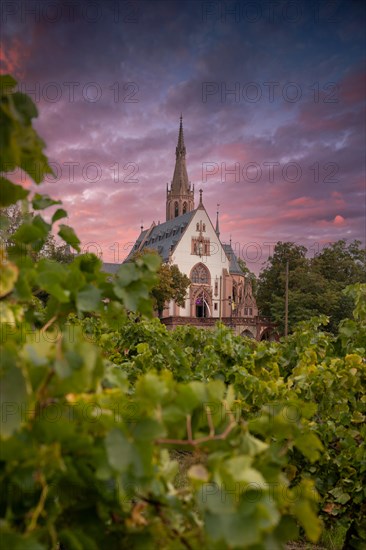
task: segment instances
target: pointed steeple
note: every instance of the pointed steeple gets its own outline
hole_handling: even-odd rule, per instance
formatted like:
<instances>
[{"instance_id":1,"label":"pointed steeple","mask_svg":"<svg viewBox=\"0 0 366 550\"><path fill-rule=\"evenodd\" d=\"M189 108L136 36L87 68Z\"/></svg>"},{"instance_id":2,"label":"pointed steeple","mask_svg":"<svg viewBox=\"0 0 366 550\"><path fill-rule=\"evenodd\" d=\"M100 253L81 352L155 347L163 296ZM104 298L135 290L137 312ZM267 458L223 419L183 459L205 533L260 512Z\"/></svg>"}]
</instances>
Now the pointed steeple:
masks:
<instances>
[{"instance_id":1,"label":"pointed steeple","mask_svg":"<svg viewBox=\"0 0 366 550\"><path fill-rule=\"evenodd\" d=\"M219 210L220 204L217 204L217 210L216 215L217 213L216 220L216 226L215 231L219 239L220 235L219 224Z\"/></svg>"},{"instance_id":2,"label":"pointed steeple","mask_svg":"<svg viewBox=\"0 0 366 550\"><path fill-rule=\"evenodd\" d=\"M176 157L180 156L184 156L185 158L186 150L184 142L183 123L183 118L181 113L180 120L180 125L179 130L178 141L176 149Z\"/></svg>"},{"instance_id":3,"label":"pointed steeple","mask_svg":"<svg viewBox=\"0 0 366 550\"><path fill-rule=\"evenodd\" d=\"M178 138L178 142L176 148L176 161L174 173L172 182L171 186L171 190L176 194L187 194L190 187L188 177L186 166L186 148L184 142L183 124L182 114L180 117L180 124Z\"/></svg>"},{"instance_id":4,"label":"pointed steeple","mask_svg":"<svg viewBox=\"0 0 366 550\"><path fill-rule=\"evenodd\" d=\"M173 177L170 188L167 188L167 201L166 205L167 217L167 221L181 215L194 209L194 191L191 187L188 177L186 165L186 149L184 141L183 122L183 118L181 113L177 145L176 148L176 159Z\"/></svg>"}]
</instances>

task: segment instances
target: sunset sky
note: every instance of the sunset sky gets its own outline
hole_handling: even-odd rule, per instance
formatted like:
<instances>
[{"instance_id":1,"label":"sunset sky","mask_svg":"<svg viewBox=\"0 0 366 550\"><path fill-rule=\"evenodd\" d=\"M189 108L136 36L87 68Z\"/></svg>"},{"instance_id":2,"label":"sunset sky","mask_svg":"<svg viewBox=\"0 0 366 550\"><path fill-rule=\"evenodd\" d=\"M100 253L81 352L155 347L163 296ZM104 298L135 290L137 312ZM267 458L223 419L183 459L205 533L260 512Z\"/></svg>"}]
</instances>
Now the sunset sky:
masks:
<instances>
[{"instance_id":1,"label":"sunset sky","mask_svg":"<svg viewBox=\"0 0 366 550\"><path fill-rule=\"evenodd\" d=\"M34 125L47 144L47 152L57 176L40 189L63 202L84 249L103 253L103 261L122 261L140 232L141 219L145 229L154 221L165 221L166 184L172 180L180 113L183 119L189 177L196 190L196 206L200 187L203 191L203 203L214 222L217 202L220 206L221 238L228 243L231 234L233 245L252 271L258 272L275 242L292 240L307 247L313 255L327 243L341 239L365 241L365 9L363 1L243 1L239 2L166 0L158 1L15 0L0 3L3 32L1 72L10 72L37 103L39 116Z\"/></svg>"}]
</instances>

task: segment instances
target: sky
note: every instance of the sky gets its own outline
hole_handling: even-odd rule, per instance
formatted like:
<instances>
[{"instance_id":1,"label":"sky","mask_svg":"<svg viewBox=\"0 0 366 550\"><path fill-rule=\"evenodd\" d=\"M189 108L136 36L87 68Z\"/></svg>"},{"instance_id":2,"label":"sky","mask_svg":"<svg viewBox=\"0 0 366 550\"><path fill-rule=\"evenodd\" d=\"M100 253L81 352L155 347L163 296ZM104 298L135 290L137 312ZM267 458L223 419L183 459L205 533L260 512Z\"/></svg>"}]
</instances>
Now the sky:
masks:
<instances>
[{"instance_id":1,"label":"sky","mask_svg":"<svg viewBox=\"0 0 366 550\"><path fill-rule=\"evenodd\" d=\"M195 185L197 206L199 189L203 189L203 202L214 223L219 203L221 240L232 243L236 252L257 274L277 241L292 241L306 246L311 257L329 243L341 239L365 241L365 2L353 0L262 1L90 0L4 0L0 2L2 27L1 72L12 74L17 80L19 89L30 94L40 112L34 126L47 144L46 151L55 173L38 190L61 199L85 251L96 252L106 262L122 262L140 233L140 226L149 227L152 222L165 221L166 186L173 176L180 113L183 118L189 180ZM15 180L26 180L19 172L13 175Z\"/></svg>"}]
</instances>

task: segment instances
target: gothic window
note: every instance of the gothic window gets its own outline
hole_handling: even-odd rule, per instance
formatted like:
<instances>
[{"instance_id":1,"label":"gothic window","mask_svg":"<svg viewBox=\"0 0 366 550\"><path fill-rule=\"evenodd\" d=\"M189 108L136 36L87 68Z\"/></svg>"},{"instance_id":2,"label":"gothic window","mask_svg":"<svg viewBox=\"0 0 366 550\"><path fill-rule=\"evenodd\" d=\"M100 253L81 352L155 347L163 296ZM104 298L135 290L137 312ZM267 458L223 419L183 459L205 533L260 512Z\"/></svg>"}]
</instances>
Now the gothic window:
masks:
<instances>
[{"instance_id":1,"label":"gothic window","mask_svg":"<svg viewBox=\"0 0 366 550\"><path fill-rule=\"evenodd\" d=\"M215 281L215 285L214 292L215 296L218 296L218 282L217 277Z\"/></svg>"},{"instance_id":2,"label":"gothic window","mask_svg":"<svg viewBox=\"0 0 366 550\"><path fill-rule=\"evenodd\" d=\"M192 240L192 245L191 252L192 254L196 254L202 256L209 256L210 254L210 242L209 238L197 237L199 238L193 237Z\"/></svg>"},{"instance_id":3,"label":"gothic window","mask_svg":"<svg viewBox=\"0 0 366 550\"><path fill-rule=\"evenodd\" d=\"M206 231L206 227L204 223L203 226L203 227L202 231L205 232Z\"/></svg>"},{"instance_id":4,"label":"gothic window","mask_svg":"<svg viewBox=\"0 0 366 550\"><path fill-rule=\"evenodd\" d=\"M196 226L196 231L199 231L199 223L197 223Z\"/></svg>"},{"instance_id":5,"label":"gothic window","mask_svg":"<svg viewBox=\"0 0 366 550\"><path fill-rule=\"evenodd\" d=\"M175 202L174 205L174 216L177 217L178 217L179 210L178 209L178 202Z\"/></svg>"},{"instance_id":6,"label":"gothic window","mask_svg":"<svg viewBox=\"0 0 366 550\"><path fill-rule=\"evenodd\" d=\"M184 215L187 211L187 204L185 201L183 204L183 213Z\"/></svg>"},{"instance_id":7,"label":"gothic window","mask_svg":"<svg viewBox=\"0 0 366 550\"><path fill-rule=\"evenodd\" d=\"M199 263L194 266L191 272L191 276L190 276L192 283L199 284L205 284L209 285L210 283L210 273L206 266L202 265L204 264Z\"/></svg>"}]
</instances>

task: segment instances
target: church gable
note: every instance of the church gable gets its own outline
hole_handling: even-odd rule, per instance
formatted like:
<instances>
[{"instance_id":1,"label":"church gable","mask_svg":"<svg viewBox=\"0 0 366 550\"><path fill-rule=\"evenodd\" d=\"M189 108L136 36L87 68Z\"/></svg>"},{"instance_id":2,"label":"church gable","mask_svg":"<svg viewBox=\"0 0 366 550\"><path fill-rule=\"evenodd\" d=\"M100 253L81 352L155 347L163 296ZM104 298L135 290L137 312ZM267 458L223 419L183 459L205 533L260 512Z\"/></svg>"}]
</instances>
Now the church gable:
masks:
<instances>
[{"instance_id":1,"label":"church gable","mask_svg":"<svg viewBox=\"0 0 366 550\"><path fill-rule=\"evenodd\" d=\"M186 273L189 277L191 270L195 264L201 262L209 268L214 270L215 275L222 276L222 270L226 268L228 271L230 265L229 260L205 209L202 207L194 211L191 219L184 233L174 249L172 255L172 262L177 264L182 272Z\"/></svg>"}]
</instances>

